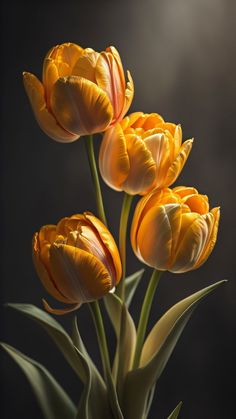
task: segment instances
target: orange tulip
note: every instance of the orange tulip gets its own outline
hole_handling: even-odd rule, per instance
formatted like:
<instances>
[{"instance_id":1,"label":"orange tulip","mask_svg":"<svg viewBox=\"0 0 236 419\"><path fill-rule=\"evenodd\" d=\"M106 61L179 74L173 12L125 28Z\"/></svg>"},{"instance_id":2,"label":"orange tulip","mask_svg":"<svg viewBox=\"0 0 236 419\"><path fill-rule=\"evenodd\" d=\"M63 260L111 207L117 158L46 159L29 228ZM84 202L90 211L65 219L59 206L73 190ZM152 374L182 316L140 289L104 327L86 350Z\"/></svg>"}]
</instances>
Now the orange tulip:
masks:
<instances>
[{"instance_id":1,"label":"orange tulip","mask_svg":"<svg viewBox=\"0 0 236 419\"><path fill-rule=\"evenodd\" d=\"M197 268L203 264L209 256L213 249L217 238L218 227L220 214L219 206L210 210L207 195L200 195L195 188L187 187L177 187L172 190L167 188L159 191L153 191L141 199L137 205L133 219L131 230L131 237L132 247L137 257L142 261L148 265L162 271L167 270L176 273L186 272Z\"/></svg>"},{"instance_id":2,"label":"orange tulip","mask_svg":"<svg viewBox=\"0 0 236 419\"><path fill-rule=\"evenodd\" d=\"M74 43L66 43L52 48L45 57L43 68L43 78L42 83L31 73L23 73L24 84L36 118L43 131L54 140L61 142L68 142L75 141L80 136L104 131L121 119L128 110L132 101L134 88L131 76L128 71L128 80L126 84L123 68L119 54L114 47L107 48L105 52L98 53L89 48L84 49Z\"/></svg>"},{"instance_id":3,"label":"orange tulip","mask_svg":"<svg viewBox=\"0 0 236 419\"><path fill-rule=\"evenodd\" d=\"M166 123L161 116L155 113L149 114L145 114L141 112L136 112L124 118L122 122L107 131L104 135L100 150L99 159L100 172L104 180L109 186L118 191L124 191L131 195L139 194L143 195L155 188L161 188L169 186L176 180L182 169L186 161L192 147L192 140L187 140L181 146L182 138L182 131L180 126L170 123Z\"/></svg>"},{"instance_id":4,"label":"orange tulip","mask_svg":"<svg viewBox=\"0 0 236 419\"><path fill-rule=\"evenodd\" d=\"M44 301L45 308L50 312L57 314L63 314L76 309L83 303L96 300L102 297L110 291L113 287L117 285L121 277L121 263L119 253L113 238L107 228L103 225L101 221L91 214L87 212L83 214L74 215L68 218L64 218L56 225L47 225L41 228L39 233L35 233L33 240L33 259L36 270L44 286L49 293L59 301L71 305L64 309L53 309Z\"/></svg>"}]
</instances>

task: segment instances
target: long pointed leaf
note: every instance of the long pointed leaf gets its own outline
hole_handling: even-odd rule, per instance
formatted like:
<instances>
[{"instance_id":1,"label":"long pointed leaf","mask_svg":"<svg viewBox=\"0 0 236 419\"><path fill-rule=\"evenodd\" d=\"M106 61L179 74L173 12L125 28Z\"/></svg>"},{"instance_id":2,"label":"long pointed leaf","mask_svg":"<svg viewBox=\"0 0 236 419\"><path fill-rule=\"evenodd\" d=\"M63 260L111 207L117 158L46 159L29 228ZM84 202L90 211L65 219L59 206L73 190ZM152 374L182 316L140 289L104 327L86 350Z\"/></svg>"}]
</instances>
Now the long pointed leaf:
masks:
<instances>
[{"instance_id":1,"label":"long pointed leaf","mask_svg":"<svg viewBox=\"0 0 236 419\"><path fill-rule=\"evenodd\" d=\"M75 345L78 350L83 356L85 364L85 368L87 372L87 380L80 402L77 414L77 419L92 419L95 417L99 419L102 419L110 416L110 410L106 387L104 381L101 376L89 355L85 347L79 332L76 317L74 317L72 336Z\"/></svg>"},{"instance_id":2,"label":"long pointed leaf","mask_svg":"<svg viewBox=\"0 0 236 419\"><path fill-rule=\"evenodd\" d=\"M1 343L1 345L4 349L14 360L22 370L29 382L33 390L44 415L45 419L56 419L60 418L67 419L74 419L76 414L76 408L66 393L45 367L20 352L6 343Z\"/></svg>"},{"instance_id":3,"label":"long pointed leaf","mask_svg":"<svg viewBox=\"0 0 236 419\"><path fill-rule=\"evenodd\" d=\"M179 414L182 406L182 401L181 401L172 412L168 417L167 419L178 419Z\"/></svg>"},{"instance_id":4,"label":"long pointed leaf","mask_svg":"<svg viewBox=\"0 0 236 419\"><path fill-rule=\"evenodd\" d=\"M125 279L125 299L127 308L129 308L138 285L143 275L145 270L143 269L140 270L129 276Z\"/></svg>"},{"instance_id":5,"label":"long pointed leaf","mask_svg":"<svg viewBox=\"0 0 236 419\"><path fill-rule=\"evenodd\" d=\"M134 418L138 419L142 418L147 401L148 395L152 387L160 376L183 330L197 305L204 297L226 281L220 281L199 291L178 303L165 313L163 317L159 320L152 330L147 338L143 348L140 366L138 369L128 372L124 392L125 397L124 404L124 415L126 419L130 419Z\"/></svg>"},{"instance_id":6,"label":"long pointed leaf","mask_svg":"<svg viewBox=\"0 0 236 419\"><path fill-rule=\"evenodd\" d=\"M16 310L27 316L38 323L43 327L53 340L63 354L69 364L81 379L83 383L87 383L87 372L85 368L83 359L81 359L80 354L75 348L71 338L65 331L59 323L51 316L44 311L31 304L7 304L7 306Z\"/></svg>"}]
</instances>

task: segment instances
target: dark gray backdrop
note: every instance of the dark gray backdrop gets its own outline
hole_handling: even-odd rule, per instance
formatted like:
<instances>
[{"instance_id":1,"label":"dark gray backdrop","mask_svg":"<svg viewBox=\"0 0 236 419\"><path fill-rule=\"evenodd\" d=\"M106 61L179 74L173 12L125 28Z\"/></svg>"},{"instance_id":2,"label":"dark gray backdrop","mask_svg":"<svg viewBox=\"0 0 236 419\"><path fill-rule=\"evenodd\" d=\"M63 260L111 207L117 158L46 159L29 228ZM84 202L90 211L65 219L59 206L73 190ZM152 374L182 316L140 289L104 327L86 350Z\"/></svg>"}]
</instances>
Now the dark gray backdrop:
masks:
<instances>
[{"instance_id":1,"label":"dark gray backdrop","mask_svg":"<svg viewBox=\"0 0 236 419\"><path fill-rule=\"evenodd\" d=\"M152 314L153 323L162 312L179 299L217 280L227 278L231 281L201 304L188 325L158 385L150 419L164 419L180 400L184 401L181 419L230 419L234 417L233 386L235 315L236 311L235 296L236 287L233 267L235 260L235 197L234 192L235 132L235 76L236 72L235 45L235 25L236 9L234 0L207 0L85 1L30 1L9 1L2 4L1 94L2 174L3 199L2 210L2 274L1 291L2 301L34 303L39 306L45 293L34 271L31 260L31 235L44 224L57 222L61 217L86 210L96 211L83 140L67 145L59 144L46 137L35 122L22 85L22 71L27 70L41 76L42 60L50 46L67 41L74 42L100 50L113 43L119 50L125 67L131 70L135 84L135 97L131 111L160 112L166 120L182 124L184 138L195 137L194 147L178 183L197 187L200 191L209 195L212 206L221 205L222 213L218 242L207 264L195 272L177 276L165 274L160 285ZM35 324L8 309L1 309L2 338L47 366L76 401L82 389L76 378L48 338ZM4 419L21 418L43 418L26 380L16 365L4 353L2 361L4 391L1 409ZM113 233L117 234L120 208L122 196L103 185L108 217ZM87 310L84 306L78 313L80 329L94 357L98 358L93 327ZM132 308L136 320L150 272L148 270L141 284ZM129 249L129 274L141 266ZM60 319L69 329L72 316ZM112 331L108 324L109 341L113 342Z\"/></svg>"}]
</instances>

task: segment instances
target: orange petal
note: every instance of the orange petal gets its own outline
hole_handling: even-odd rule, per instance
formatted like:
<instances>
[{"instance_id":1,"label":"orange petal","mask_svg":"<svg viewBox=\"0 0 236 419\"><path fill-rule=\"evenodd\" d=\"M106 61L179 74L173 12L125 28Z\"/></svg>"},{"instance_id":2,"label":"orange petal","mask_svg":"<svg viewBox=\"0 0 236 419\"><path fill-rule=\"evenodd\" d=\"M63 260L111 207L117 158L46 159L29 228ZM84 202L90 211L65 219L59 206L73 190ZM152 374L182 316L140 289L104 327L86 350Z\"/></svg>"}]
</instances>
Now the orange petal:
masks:
<instances>
[{"instance_id":1,"label":"orange petal","mask_svg":"<svg viewBox=\"0 0 236 419\"><path fill-rule=\"evenodd\" d=\"M196 212L200 214L205 214L209 212L209 208L208 197L205 195L198 194L195 194L191 195L184 197L182 201L187 205L188 205L190 209L192 212Z\"/></svg>"},{"instance_id":2,"label":"orange petal","mask_svg":"<svg viewBox=\"0 0 236 419\"><path fill-rule=\"evenodd\" d=\"M156 134L151 136L144 139L145 144L152 154L153 159L156 164L156 172L155 187L160 187L167 186L165 183L166 174L171 163L170 156L170 147L169 140L167 136L163 134Z\"/></svg>"},{"instance_id":3,"label":"orange petal","mask_svg":"<svg viewBox=\"0 0 236 419\"><path fill-rule=\"evenodd\" d=\"M124 102L123 109L119 118L120 121L128 111L130 107L133 100L134 94L134 85L132 77L129 71L127 71L128 83L127 81L125 92L125 97Z\"/></svg>"},{"instance_id":4,"label":"orange petal","mask_svg":"<svg viewBox=\"0 0 236 419\"><path fill-rule=\"evenodd\" d=\"M73 305L67 308L61 309L55 309L50 306L45 299L42 299L45 310L51 314L58 315L63 315L76 310L80 307L81 304L79 304Z\"/></svg>"},{"instance_id":5,"label":"orange petal","mask_svg":"<svg viewBox=\"0 0 236 419\"><path fill-rule=\"evenodd\" d=\"M191 225L187 228L184 228L182 224L181 228L184 232L184 234L179 234L183 237L179 241L178 247L176 251L175 257L169 270L175 273L187 272L193 269L201 254L206 242L208 235L208 226L204 218L197 214L192 213L188 213L181 216L184 218L191 217L189 218L195 217L194 221L189 224Z\"/></svg>"},{"instance_id":6,"label":"orange petal","mask_svg":"<svg viewBox=\"0 0 236 419\"><path fill-rule=\"evenodd\" d=\"M84 49L78 45L73 43L64 43L60 45L58 45L50 49L45 58L45 60L50 59L54 60L55 61L59 64L60 63L64 63L68 65L68 68L72 69L77 61L82 55L84 51ZM71 72L67 74L68 75L72 74L71 73Z\"/></svg>"},{"instance_id":7,"label":"orange petal","mask_svg":"<svg viewBox=\"0 0 236 419\"><path fill-rule=\"evenodd\" d=\"M40 256L40 246L38 237L38 233L35 233L34 237L33 238L33 253L32 253L34 265L37 273L43 285L50 295L57 299L59 301L66 303L70 302L67 297L64 296L58 288L55 282L51 276L46 266L43 262Z\"/></svg>"},{"instance_id":8,"label":"orange petal","mask_svg":"<svg viewBox=\"0 0 236 419\"><path fill-rule=\"evenodd\" d=\"M77 133L77 135L86 135L104 131L107 127L112 119L113 113L111 104L105 92L92 82L83 78L75 76L71 76L59 79L53 87L51 98L51 107L55 116L62 126L67 130Z\"/></svg>"},{"instance_id":9,"label":"orange petal","mask_svg":"<svg viewBox=\"0 0 236 419\"><path fill-rule=\"evenodd\" d=\"M24 85L36 118L38 123L43 131L50 137L55 140L59 142L71 142L76 140L80 137L76 134L73 134L63 129L57 122L55 118L48 110L46 106L44 88L42 84L33 74L24 72L23 77Z\"/></svg>"},{"instance_id":10,"label":"orange petal","mask_svg":"<svg viewBox=\"0 0 236 419\"><path fill-rule=\"evenodd\" d=\"M185 164L192 147L193 140L191 139L192 140L188 140L183 143L180 149L180 151L176 158L168 169L165 181L165 186L170 186L176 180L183 168L184 164Z\"/></svg>"},{"instance_id":11,"label":"orange petal","mask_svg":"<svg viewBox=\"0 0 236 419\"><path fill-rule=\"evenodd\" d=\"M91 223L96 229L99 235L102 242L106 247L106 248L109 252L110 256L111 257L115 268L116 278L116 282L116 286L120 280L122 272L122 269L120 257L118 249L114 239L109 231L103 223L96 217L90 213L85 213L85 216Z\"/></svg>"},{"instance_id":12,"label":"orange petal","mask_svg":"<svg viewBox=\"0 0 236 419\"><path fill-rule=\"evenodd\" d=\"M196 189L192 187L178 186L172 189L174 193L178 194L181 198L185 197L186 196L194 194L198 194L198 193L197 189Z\"/></svg>"},{"instance_id":13,"label":"orange petal","mask_svg":"<svg viewBox=\"0 0 236 419\"><path fill-rule=\"evenodd\" d=\"M137 237L138 250L138 254L145 263L159 270L164 270L168 269L169 261L177 243L180 229L181 219L181 206L178 204L166 204L168 205L155 206L146 213L140 225Z\"/></svg>"},{"instance_id":14,"label":"orange petal","mask_svg":"<svg viewBox=\"0 0 236 419\"><path fill-rule=\"evenodd\" d=\"M88 50L85 50L83 55L78 60L73 68L72 73L72 75L79 76L89 80L94 83L96 84L95 71L96 64L99 56L99 53L98 53L91 49L86 49Z\"/></svg>"},{"instance_id":15,"label":"orange petal","mask_svg":"<svg viewBox=\"0 0 236 419\"><path fill-rule=\"evenodd\" d=\"M95 300L103 296L108 293L112 286L111 282L111 278L107 270L101 261L89 253L81 249L66 245L60 244L53 244L50 249L50 259L52 276L56 279L58 286L67 297L79 304L89 301Z\"/></svg>"},{"instance_id":16,"label":"orange petal","mask_svg":"<svg viewBox=\"0 0 236 419\"><path fill-rule=\"evenodd\" d=\"M126 136L127 145L127 149L129 157L130 164L130 168L128 176L123 183L122 188L127 193L132 195L144 193L151 187L155 179L156 169L156 165L152 157L151 152L147 148L143 141L138 137L133 135Z\"/></svg>"},{"instance_id":17,"label":"orange petal","mask_svg":"<svg viewBox=\"0 0 236 419\"><path fill-rule=\"evenodd\" d=\"M215 245L217 238L218 230L220 215L220 209L221 208L217 207L211 210L209 214L206 215L211 216L213 216L213 221L212 218L210 219L211 225L209 228L210 233L209 236L208 240L198 261L194 268L195 269L202 265L208 258L210 255Z\"/></svg>"},{"instance_id":18,"label":"orange petal","mask_svg":"<svg viewBox=\"0 0 236 419\"><path fill-rule=\"evenodd\" d=\"M104 181L111 187L116 190L122 190L122 183L124 182L128 175L130 167L129 158L127 150L125 137L122 129L119 123L105 132L101 145L99 155L99 165L100 171Z\"/></svg>"}]
</instances>

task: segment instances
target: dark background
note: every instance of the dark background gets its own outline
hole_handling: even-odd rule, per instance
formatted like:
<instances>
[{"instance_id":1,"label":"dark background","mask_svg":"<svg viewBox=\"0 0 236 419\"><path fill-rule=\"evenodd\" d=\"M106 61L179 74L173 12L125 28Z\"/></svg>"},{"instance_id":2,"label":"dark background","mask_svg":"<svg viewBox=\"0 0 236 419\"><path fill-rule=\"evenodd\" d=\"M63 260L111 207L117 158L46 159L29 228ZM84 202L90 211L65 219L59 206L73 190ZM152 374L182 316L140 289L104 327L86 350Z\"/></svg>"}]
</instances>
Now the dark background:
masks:
<instances>
[{"instance_id":1,"label":"dark background","mask_svg":"<svg viewBox=\"0 0 236 419\"><path fill-rule=\"evenodd\" d=\"M1 93L2 175L3 200L2 205L2 271L1 292L2 302L28 302L41 307L41 298L46 294L34 271L31 259L31 240L33 233L45 224L56 223L61 217L86 210L96 211L91 181L84 148L83 140L67 145L56 143L45 136L35 121L22 85L22 70L28 70L40 77L44 55L51 46L68 41L102 50L113 43L120 51L125 69L130 68L135 84L135 97L131 110L161 113L166 120L182 124L184 138L196 137L193 149L178 184L193 185L210 197L211 206L221 205L222 214L217 245L208 262L197 271L181 275L165 274L160 284L152 314L152 324L163 311L185 296L209 284L224 278L231 280L226 286L219 289L198 307L179 342L158 384L150 419L165 419L180 400L184 402L181 415L182 419L230 419L235 417L234 386L233 372L235 353L236 284L233 269L235 258L235 196L234 192L235 136L235 77L236 73L235 36L236 3L232 0L205 0L85 1L67 1L44 2L10 1L2 3ZM34 323L9 309L1 308L2 331L1 338L46 365L76 401L82 387L46 334ZM3 419L22 418L42 419L41 414L27 381L20 370L7 355L1 354L3 374L4 400L0 406ZM117 234L122 194L114 192L103 184L107 214L113 234ZM93 326L85 305L78 313L80 329L94 357L98 358ZM136 320L148 279L149 270L143 279L131 308ZM129 249L128 274L141 267ZM69 329L72 315L59 319ZM109 340L113 341L112 329L108 327ZM97 150L101 139L97 139Z\"/></svg>"}]
</instances>

